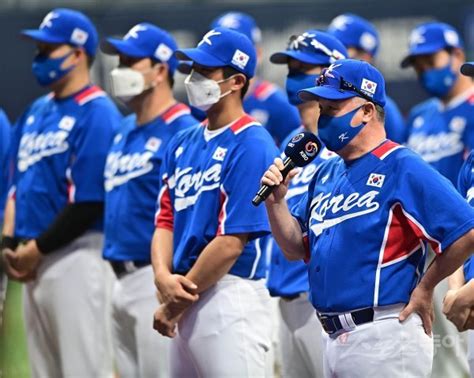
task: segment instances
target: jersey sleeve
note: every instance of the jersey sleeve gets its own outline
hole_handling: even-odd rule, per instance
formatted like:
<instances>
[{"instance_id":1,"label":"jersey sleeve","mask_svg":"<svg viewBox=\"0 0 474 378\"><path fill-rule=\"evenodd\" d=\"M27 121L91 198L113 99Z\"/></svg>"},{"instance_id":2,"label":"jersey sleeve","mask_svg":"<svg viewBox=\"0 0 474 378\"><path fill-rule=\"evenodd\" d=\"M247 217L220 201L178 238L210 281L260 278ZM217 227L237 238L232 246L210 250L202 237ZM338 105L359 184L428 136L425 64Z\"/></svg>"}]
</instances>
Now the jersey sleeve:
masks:
<instances>
[{"instance_id":1,"label":"jersey sleeve","mask_svg":"<svg viewBox=\"0 0 474 378\"><path fill-rule=\"evenodd\" d=\"M387 138L400 144L405 142L407 138L406 128L404 120L402 115L398 107L395 102L391 99L387 98L387 102L385 108L385 127L387 135Z\"/></svg>"},{"instance_id":2,"label":"jersey sleeve","mask_svg":"<svg viewBox=\"0 0 474 378\"><path fill-rule=\"evenodd\" d=\"M275 138L278 145L280 145L286 137L301 125L301 120L297 108L291 105L283 94L278 91L273 94L267 101L271 101L271 110L269 118L267 122L266 127L270 134Z\"/></svg>"},{"instance_id":3,"label":"jersey sleeve","mask_svg":"<svg viewBox=\"0 0 474 378\"><path fill-rule=\"evenodd\" d=\"M272 163L278 152L268 136L268 141L259 139L248 139L238 145L232 154L228 156L230 162L224 170L220 188L221 192L221 202L217 235L221 235L245 233L249 233L249 240L269 234L270 229L264 205L256 207L251 203L255 193L259 190L261 178L266 170Z\"/></svg>"},{"instance_id":4,"label":"jersey sleeve","mask_svg":"<svg viewBox=\"0 0 474 378\"><path fill-rule=\"evenodd\" d=\"M436 253L441 253L467 232L474 227L474 210L461 196L450 182L415 154L411 153L401 159L398 174L400 175L396 189L396 199L401 203L403 212L414 233L422 240L428 242Z\"/></svg>"},{"instance_id":5,"label":"jersey sleeve","mask_svg":"<svg viewBox=\"0 0 474 378\"><path fill-rule=\"evenodd\" d=\"M98 107L92 109L76 130L76 134L72 143L73 147L72 159L70 165L70 202L102 202L104 199L104 171L106 158L114 136L119 129L121 119L120 115L116 109L96 106Z\"/></svg>"}]
</instances>

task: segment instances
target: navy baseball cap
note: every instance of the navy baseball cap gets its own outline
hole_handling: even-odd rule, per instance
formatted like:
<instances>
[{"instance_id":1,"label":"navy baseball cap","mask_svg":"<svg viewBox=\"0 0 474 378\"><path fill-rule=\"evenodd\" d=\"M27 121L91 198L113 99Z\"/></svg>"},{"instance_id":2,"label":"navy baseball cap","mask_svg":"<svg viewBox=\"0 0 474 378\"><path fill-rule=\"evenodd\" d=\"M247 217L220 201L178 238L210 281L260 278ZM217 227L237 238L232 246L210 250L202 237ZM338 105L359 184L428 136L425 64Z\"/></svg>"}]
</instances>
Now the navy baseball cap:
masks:
<instances>
[{"instance_id":1,"label":"navy baseball cap","mask_svg":"<svg viewBox=\"0 0 474 378\"><path fill-rule=\"evenodd\" d=\"M463 75L468 76L474 76L474 62L467 62L462 65L460 70Z\"/></svg>"},{"instance_id":2,"label":"navy baseball cap","mask_svg":"<svg viewBox=\"0 0 474 378\"><path fill-rule=\"evenodd\" d=\"M108 38L101 43L101 49L104 53L112 55L122 54L134 58L151 58L162 63L167 63L172 75L177 67L178 62L174 54L177 48L177 45L173 37L166 31L150 23L141 23L132 27L122 39L118 38Z\"/></svg>"},{"instance_id":3,"label":"navy baseball cap","mask_svg":"<svg viewBox=\"0 0 474 378\"><path fill-rule=\"evenodd\" d=\"M347 13L338 16L332 20L328 28L328 32L334 36L346 46L346 48L353 47L358 48L366 52L372 56L376 55L379 45L379 35L374 25L367 20L354 14Z\"/></svg>"},{"instance_id":4,"label":"navy baseball cap","mask_svg":"<svg viewBox=\"0 0 474 378\"><path fill-rule=\"evenodd\" d=\"M411 65L415 56L421 55L432 54L446 48L463 48L463 43L459 34L455 28L445 23L437 22L429 22L418 26L410 33L409 48L409 54L401 61L401 67L405 68Z\"/></svg>"},{"instance_id":5,"label":"navy baseball cap","mask_svg":"<svg viewBox=\"0 0 474 378\"><path fill-rule=\"evenodd\" d=\"M40 42L58 44L65 43L77 47L83 47L87 54L91 56L95 56L98 44L98 35L95 27L89 18L81 12L75 10L62 8L58 8L49 12L43 20L38 29L33 29L23 30L21 34L34 40Z\"/></svg>"},{"instance_id":6,"label":"navy baseball cap","mask_svg":"<svg viewBox=\"0 0 474 378\"><path fill-rule=\"evenodd\" d=\"M270 56L270 62L277 64L287 64L290 58L309 64L320 65L329 65L339 59L343 59L347 57L347 51L343 44L333 36L326 32L315 30L309 30L298 36L291 36L285 51L275 53Z\"/></svg>"},{"instance_id":7,"label":"navy baseball cap","mask_svg":"<svg viewBox=\"0 0 474 378\"><path fill-rule=\"evenodd\" d=\"M375 67L368 63L363 61L351 59L343 59L334 63L329 67L323 70L317 82L315 87L304 89L298 92L300 99L304 101L312 101L321 98L329 100L343 100L358 96L383 107L384 107L386 102L385 85L385 81L381 73Z\"/></svg>"},{"instance_id":8,"label":"navy baseball cap","mask_svg":"<svg viewBox=\"0 0 474 378\"><path fill-rule=\"evenodd\" d=\"M212 21L210 28L213 29L219 27L228 28L236 31L241 33L245 35L255 44L261 43L261 31L257 25L255 19L249 15L245 13L241 12L228 12L221 15Z\"/></svg>"},{"instance_id":9,"label":"navy baseball cap","mask_svg":"<svg viewBox=\"0 0 474 378\"><path fill-rule=\"evenodd\" d=\"M244 74L249 78L254 77L256 66L256 52L253 43L243 34L227 28L218 27L207 32L195 48L182 49L178 49L175 54L179 60L191 61L197 64L208 67L231 67Z\"/></svg>"}]
</instances>

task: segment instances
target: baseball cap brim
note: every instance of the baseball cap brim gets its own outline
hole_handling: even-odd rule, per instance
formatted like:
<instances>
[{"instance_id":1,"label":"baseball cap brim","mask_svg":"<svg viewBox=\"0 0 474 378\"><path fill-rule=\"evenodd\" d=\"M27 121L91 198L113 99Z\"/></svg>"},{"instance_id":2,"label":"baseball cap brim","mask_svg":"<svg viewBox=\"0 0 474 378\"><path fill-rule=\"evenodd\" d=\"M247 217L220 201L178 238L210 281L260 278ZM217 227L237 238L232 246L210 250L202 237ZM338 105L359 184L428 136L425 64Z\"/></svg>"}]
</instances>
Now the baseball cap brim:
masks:
<instances>
[{"instance_id":1,"label":"baseball cap brim","mask_svg":"<svg viewBox=\"0 0 474 378\"><path fill-rule=\"evenodd\" d=\"M30 29L26 30L23 30L21 33L22 36L26 37L35 41L47 43L59 44L60 43L67 43L69 42L63 38L65 37L61 36L55 36L40 29Z\"/></svg>"},{"instance_id":2,"label":"baseball cap brim","mask_svg":"<svg viewBox=\"0 0 474 378\"><path fill-rule=\"evenodd\" d=\"M401 65L400 63L401 68L406 68L412 65L413 61L414 58L421 55L426 55L435 53L445 48L445 45L435 44L429 44L431 45L427 45L421 46L414 51L413 51L401 61Z\"/></svg>"},{"instance_id":3,"label":"baseball cap brim","mask_svg":"<svg viewBox=\"0 0 474 378\"><path fill-rule=\"evenodd\" d=\"M228 64L224 62L210 54L198 48L190 48L188 49L181 49L176 51L175 55L177 59L187 61L191 61L205 67L222 67Z\"/></svg>"},{"instance_id":4,"label":"baseball cap brim","mask_svg":"<svg viewBox=\"0 0 474 378\"><path fill-rule=\"evenodd\" d=\"M460 70L463 75L468 76L474 76L474 62L467 62L462 65Z\"/></svg>"},{"instance_id":5,"label":"baseball cap brim","mask_svg":"<svg viewBox=\"0 0 474 378\"><path fill-rule=\"evenodd\" d=\"M308 88L298 91L297 96L303 101L312 101L317 100L321 98L329 100L342 100L351 98L357 96L357 94L349 92L343 92L339 90L332 87L326 86L319 86L315 87Z\"/></svg>"},{"instance_id":6,"label":"baseball cap brim","mask_svg":"<svg viewBox=\"0 0 474 378\"><path fill-rule=\"evenodd\" d=\"M287 64L290 58L300 61L304 63L318 65L325 64L329 65L329 57L326 56L322 57L315 56L314 54L309 54L299 51L286 51L280 52L275 53L270 56L270 61L275 64Z\"/></svg>"},{"instance_id":7,"label":"baseball cap brim","mask_svg":"<svg viewBox=\"0 0 474 378\"><path fill-rule=\"evenodd\" d=\"M102 42L100 46L102 52L109 55L116 55L121 54L132 57L137 58L144 58L148 56L148 54L144 52L136 46L130 43L125 40L114 38L108 38Z\"/></svg>"},{"instance_id":8,"label":"baseball cap brim","mask_svg":"<svg viewBox=\"0 0 474 378\"><path fill-rule=\"evenodd\" d=\"M186 75L191 73L192 69L192 64L194 64L190 61L180 61L178 64L177 69L179 73L186 74Z\"/></svg>"}]
</instances>

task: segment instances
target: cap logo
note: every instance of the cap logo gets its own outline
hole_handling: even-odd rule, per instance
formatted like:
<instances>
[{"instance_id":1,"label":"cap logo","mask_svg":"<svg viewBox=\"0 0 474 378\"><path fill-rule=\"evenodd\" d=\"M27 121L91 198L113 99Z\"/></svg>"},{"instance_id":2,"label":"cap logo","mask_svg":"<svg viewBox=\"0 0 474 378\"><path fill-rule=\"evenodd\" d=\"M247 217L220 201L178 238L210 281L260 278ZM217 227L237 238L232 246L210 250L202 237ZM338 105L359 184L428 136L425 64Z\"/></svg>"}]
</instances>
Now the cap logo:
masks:
<instances>
[{"instance_id":1,"label":"cap logo","mask_svg":"<svg viewBox=\"0 0 474 378\"><path fill-rule=\"evenodd\" d=\"M347 28L347 24L351 22L351 20L349 17L342 15L340 15L334 19L330 26L334 27L335 29L342 30L346 30Z\"/></svg>"},{"instance_id":2,"label":"cap logo","mask_svg":"<svg viewBox=\"0 0 474 378\"><path fill-rule=\"evenodd\" d=\"M75 44L80 45L84 45L86 42L88 38L89 34L83 30L78 28L75 28L72 33L71 36L70 41Z\"/></svg>"},{"instance_id":3,"label":"cap logo","mask_svg":"<svg viewBox=\"0 0 474 378\"><path fill-rule=\"evenodd\" d=\"M371 33L365 32L361 35L360 40L360 45L366 50L373 50L376 46L376 38Z\"/></svg>"},{"instance_id":4,"label":"cap logo","mask_svg":"<svg viewBox=\"0 0 474 378\"><path fill-rule=\"evenodd\" d=\"M197 46L199 47L201 45L205 43L211 46L212 46L212 40L211 42L210 38L216 36L221 35L221 32L216 32L215 30L211 30L204 35L202 39L198 44Z\"/></svg>"},{"instance_id":5,"label":"cap logo","mask_svg":"<svg viewBox=\"0 0 474 378\"><path fill-rule=\"evenodd\" d=\"M459 44L459 37L457 33L455 31L451 30L447 30L445 31L444 32L444 38L447 44L451 46L458 46Z\"/></svg>"},{"instance_id":6,"label":"cap logo","mask_svg":"<svg viewBox=\"0 0 474 378\"><path fill-rule=\"evenodd\" d=\"M248 55L240 50L238 49L236 49L232 59L231 63L242 69L244 69L247 64L249 60L249 55Z\"/></svg>"},{"instance_id":7,"label":"cap logo","mask_svg":"<svg viewBox=\"0 0 474 378\"><path fill-rule=\"evenodd\" d=\"M365 92L371 97L375 94L377 86L377 83L374 82L365 78L363 78L361 86L361 90Z\"/></svg>"},{"instance_id":8,"label":"cap logo","mask_svg":"<svg viewBox=\"0 0 474 378\"><path fill-rule=\"evenodd\" d=\"M288 48L293 50L297 50L301 48L299 47L302 46L308 47L308 43L306 41L307 38L310 39L314 38L317 35L308 33L304 33L296 37L292 37L292 38L289 43Z\"/></svg>"},{"instance_id":9,"label":"cap logo","mask_svg":"<svg viewBox=\"0 0 474 378\"><path fill-rule=\"evenodd\" d=\"M139 32L147 30L148 28L145 26L139 24L132 27L124 37L124 38L122 39L127 40L131 38L137 39L138 38L138 34Z\"/></svg>"},{"instance_id":10,"label":"cap logo","mask_svg":"<svg viewBox=\"0 0 474 378\"><path fill-rule=\"evenodd\" d=\"M159 60L163 62L167 62L169 60L173 53L172 49L163 43L161 43L157 48L154 54Z\"/></svg>"},{"instance_id":11,"label":"cap logo","mask_svg":"<svg viewBox=\"0 0 474 378\"><path fill-rule=\"evenodd\" d=\"M416 29L411 33L410 37L410 41L409 42L410 46L413 46L421 44L426 42L426 40L423 34L424 34L425 30L424 29L420 30L421 29Z\"/></svg>"},{"instance_id":12,"label":"cap logo","mask_svg":"<svg viewBox=\"0 0 474 378\"><path fill-rule=\"evenodd\" d=\"M219 26L226 27L224 28L236 29L240 27L240 21L238 17L234 14L228 14L221 18L219 22Z\"/></svg>"},{"instance_id":13,"label":"cap logo","mask_svg":"<svg viewBox=\"0 0 474 378\"><path fill-rule=\"evenodd\" d=\"M49 12L44 18L39 28L42 29L48 27L46 28L51 28L52 26L52 21L55 19L59 18L59 14L53 12Z\"/></svg>"},{"instance_id":14,"label":"cap logo","mask_svg":"<svg viewBox=\"0 0 474 378\"><path fill-rule=\"evenodd\" d=\"M341 66L341 64L332 64L325 70L324 75L324 76L332 78L336 78L335 77L332 72L334 69Z\"/></svg>"}]
</instances>

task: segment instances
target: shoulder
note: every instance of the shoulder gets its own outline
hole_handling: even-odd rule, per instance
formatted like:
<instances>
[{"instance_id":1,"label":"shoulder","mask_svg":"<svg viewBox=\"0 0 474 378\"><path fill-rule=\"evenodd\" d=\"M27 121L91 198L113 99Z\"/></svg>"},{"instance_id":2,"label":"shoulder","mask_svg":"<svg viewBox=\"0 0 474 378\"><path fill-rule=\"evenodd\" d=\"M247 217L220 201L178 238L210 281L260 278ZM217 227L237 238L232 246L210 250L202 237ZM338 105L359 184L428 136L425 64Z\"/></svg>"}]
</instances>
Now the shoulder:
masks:
<instances>
[{"instance_id":1,"label":"shoulder","mask_svg":"<svg viewBox=\"0 0 474 378\"><path fill-rule=\"evenodd\" d=\"M414 117L425 114L426 113L439 112L440 107L439 104L439 100L438 100L434 98L431 98L421 103L414 106L410 111L410 117Z\"/></svg>"},{"instance_id":2,"label":"shoulder","mask_svg":"<svg viewBox=\"0 0 474 378\"><path fill-rule=\"evenodd\" d=\"M182 124L184 123L195 124L199 122L191 115L191 109L186 105L182 103L176 103L163 113L161 117L166 124L171 125Z\"/></svg>"},{"instance_id":3,"label":"shoulder","mask_svg":"<svg viewBox=\"0 0 474 378\"><path fill-rule=\"evenodd\" d=\"M121 115L117 107L107 93L97 86L94 85L89 88L83 91L74 97L74 101L78 107L78 108L82 109L85 113L103 115L103 117L107 117L111 115L116 116Z\"/></svg>"},{"instance_id":4,"label":"shoulder","mask_svg":"<svg viewBox=\"0 0 474 378\"><path fill-rule=\"evenodd\" d=\"M262 101L262 102L267 100L271 97L276 95L277 97L279 92L283 92L276 85L268 81L263 80L259 80L256 84L252 93L251 92L251 96L255 97L257 100Z\"/></svg>"}]
</instances>

